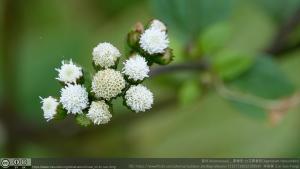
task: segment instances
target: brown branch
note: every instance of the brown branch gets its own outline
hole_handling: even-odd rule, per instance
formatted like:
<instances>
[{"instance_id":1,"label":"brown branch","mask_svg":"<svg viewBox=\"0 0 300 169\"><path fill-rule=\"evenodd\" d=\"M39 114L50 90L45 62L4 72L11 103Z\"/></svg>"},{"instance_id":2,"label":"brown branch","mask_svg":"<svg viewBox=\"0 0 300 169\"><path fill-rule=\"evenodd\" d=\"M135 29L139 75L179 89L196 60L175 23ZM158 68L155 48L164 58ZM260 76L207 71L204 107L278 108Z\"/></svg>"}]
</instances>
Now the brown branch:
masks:
<instances>
[{"instance_id":1,"label":"brown branch","mask_svg":"<svg viewBox=\"0 0 300 169\"><path fill-rule=\"evenodd\" d=\"M271 43L270 47L265 50L265 52L270 54L274 57L276 57L283 53L291 51L300 47L300 41L292 46L286 46L287 41L288 39L288 35L295 30L296 27L299 26L300 22L300 9L298 9L292 17L284 24L281 27L273 42ZM206 70L209 68L209 64L205 61L203 60L201 61L184 63L175 65L166 66L154 68L150 71L150 76L156 76L161 74L177 72L178 71L201 71Z\"/></svg>"},{"instance_id":2,"label":"brown branch","mask_svg":"<svg viewBox=\"0 0 300 169\"><path fill-rule=\"evenodd\" d=\"M300 7L295 13L286 23L282 25L278 33L273 42L267 50L266 48L266 52L275 55L279 56L278 55L292 50L297 48L300 47L300 42L292 46L288 46L286 45L290 34L299 26L300 20Z\"/></svg>"},{"instance_id":3,"label":"brown branch","mask_svg":"<svg viewBox=\"0 0 300 169\"><path fill-rule=\"evenodd\" d=\"M151 77L167 73L171 73L181 71L201 71L206 70L210 67L209 66L208 62L207 62L203 60L199 60L201 61L183 63L179 64L170 65L166 66L158 67L151 69L150 74Z\"/></svg>"}]
</instances>

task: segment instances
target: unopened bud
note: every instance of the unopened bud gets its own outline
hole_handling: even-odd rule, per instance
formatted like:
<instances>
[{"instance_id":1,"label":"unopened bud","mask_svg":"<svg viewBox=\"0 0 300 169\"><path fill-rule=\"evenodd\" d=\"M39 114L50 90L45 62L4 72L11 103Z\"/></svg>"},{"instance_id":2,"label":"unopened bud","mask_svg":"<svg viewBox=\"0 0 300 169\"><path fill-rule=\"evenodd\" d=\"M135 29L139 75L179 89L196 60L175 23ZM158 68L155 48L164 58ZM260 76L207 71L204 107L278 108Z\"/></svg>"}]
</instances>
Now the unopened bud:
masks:
<instances>
[{"instance_id":1,"label":"unopened bud","mask_svg":"<svg viewBox=\"0 0 300 169\"><path fill-rule=\"evenodd\" d=\"M137 49L139 45L139 41L141 33L137 31L130 31L128 34L127 38L127 42L130 47L136 49Z\"/></svg>"},{"instance_id":2,"label":"unopened bud","mask_svg":"<svg viewBox=\"0 0 300 169\"><path fill-rule=\"evenodd\" d=\"M144 32L144 27L142 23L141 22L137 22L135 25L134 30L135 32L139 32L140 33Z\"/></svg>"},{"instance_id":3,"label":"unopened bud","mask_svg":"<svg viewBox=\"0 0 300 169\"><path fill-rule=\"evenodd\" d=\"M153 59L155 63L162 65L166 65L170 63L173 59L174 56L171 48L167 48L163 54L159 56L155 56L155 58Z\"/></svg>"}]
</instances>

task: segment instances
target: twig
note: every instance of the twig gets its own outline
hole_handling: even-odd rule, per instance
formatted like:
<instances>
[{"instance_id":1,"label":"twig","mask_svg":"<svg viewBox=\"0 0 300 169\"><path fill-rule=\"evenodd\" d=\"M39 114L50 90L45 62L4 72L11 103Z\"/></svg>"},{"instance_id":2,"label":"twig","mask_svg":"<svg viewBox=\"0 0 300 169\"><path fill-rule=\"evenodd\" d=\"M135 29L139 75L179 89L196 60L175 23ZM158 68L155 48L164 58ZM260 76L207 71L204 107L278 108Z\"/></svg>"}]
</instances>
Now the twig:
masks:
<instances>
[{"instance_id":1,"label":"twig","mask_svg":"<svg viewBox=\"0 0 300 169\"><path fill-rule=\"evenodd\" d=\"M289 97L277 99L267 99L253 95L249 94L242 93L239 91L232 90L226 87L222 81L218 79L214 82L216 90L217 91L219 95L227 99L232 100L250 105L261 108L270 114L270 119L273 125L279 121L283 116L285 114L292 108L298 107L300 104L300 92L297 92Z\"/></svg>"},{"instance_id":2,"label":"twig","mask_svg":"<svg viewBox=\"0 0 300 169\"><path fill-rule=\"evenodd\" d=\"M150 72L150 76L156 76L161 74L170 73L181 71L199 71L206 70L210 67L209 66L208 62L204 61L205 60L200 60L200 61L177 64L166 66L158 67L153 69L152 68Z\"/></svg>"},{"instance_id":3,"label":"twig","mask_svg":"<svg viewBox=\"0 0 300 169\"><path fill-rule=\"evenodd\" d=\"M281 54L295 49L299 47L300 47L300 42L297 43L292 46L286 46L286 43L288 39L288 35L300 24L300 9L298 9L292 17L282 26L274 40L271 44L270 47L264 51L268 53L273 55L271 56L278 57L280 53ZM150 76L156 76L161 74L174 72L181 71L199 71L206 70L209 68L209 64L204 60L201 61L191 62L174 65L159 67L155 68L150 71Z\"/></svg>"},{"instance_id":4,"label":"twig","mask_svg":"<svg viewBox=\"0 0 300 169\"><path fill-rule=\"evenodd\" d=\"M286 46L287 41L290 33L293 32L296 27L299 26L300 20L300 9L298 9L295 13L280 29L278 33L270 47L267 50L266 48L266 52L275 55L279 56L278 55L294 49L300 47L300 42L292 46Z\"/></svg>"},{"instance_id":5,"label":"twig","mask_svg":"<svg viewBox=\"0 0 300 169\"><path fill-rule=\"evenodd\" d=\"M227 99L236 101L248 104L254 106L259 107L264 109L268 109L274 106L275 105L279 104L280 101L274 100L270 100L255 96L255 95L248 94L242 93L238 91L232 90L228 88L224 85L222 81L219 80L217 83L215 80L215 88L219 95Z\"/></svg>"}]
</instances>

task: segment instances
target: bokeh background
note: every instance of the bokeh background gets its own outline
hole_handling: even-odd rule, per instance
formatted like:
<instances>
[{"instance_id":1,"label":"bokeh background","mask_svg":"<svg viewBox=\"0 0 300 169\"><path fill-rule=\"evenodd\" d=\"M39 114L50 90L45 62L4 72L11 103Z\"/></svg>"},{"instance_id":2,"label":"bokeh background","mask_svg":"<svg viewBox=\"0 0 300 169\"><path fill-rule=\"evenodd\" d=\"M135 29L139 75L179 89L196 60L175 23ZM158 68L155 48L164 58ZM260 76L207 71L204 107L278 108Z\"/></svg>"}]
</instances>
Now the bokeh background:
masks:
<instances>
[{"instance_id":1,"label":"bokeh background","mask_svg":"<svg viewBox=\"0 0 300 169\"><path fill-rule=\"evenodd\" d=\"M0 156L23 157L300 157L300 110L299 106L300 68L300 0L175 0L171 1L163 0L63 0L0 0L0 113ZM174 62L164 68L164 73L158 73L145 82L155 95L155 104L149 112L136 114L123 107L121 100L115 100L113 118L109 124L84 128L76 124L73 117L60 121L46 122L43 118L39 96L59 96L60 85L55 79L57 72L53 69L60 66L61 60L70 58L92 72L91 55L92 49L100 42L110 42L119 48L124 56L126 47L126 36L137 21L146 24L152 18L158 18L168 25L170 42L175 54Z\"/></svg>"}]
</instances>

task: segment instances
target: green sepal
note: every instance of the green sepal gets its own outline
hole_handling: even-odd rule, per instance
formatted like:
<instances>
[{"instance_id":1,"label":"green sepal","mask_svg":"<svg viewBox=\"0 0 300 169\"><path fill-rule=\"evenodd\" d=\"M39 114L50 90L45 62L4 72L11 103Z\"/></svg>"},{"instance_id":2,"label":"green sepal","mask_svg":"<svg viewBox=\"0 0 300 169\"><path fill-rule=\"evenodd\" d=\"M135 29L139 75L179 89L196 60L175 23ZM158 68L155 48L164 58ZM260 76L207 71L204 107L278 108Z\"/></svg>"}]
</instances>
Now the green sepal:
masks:
<instances>
[{"instance_id":1,"label":"green sepal","mask_svg":"<svg viewBox=\"0 0 300 169\"><path fill-rule=\"evenodd\" d=\"M65 85L67 84L62 81L58 80L59 84L64 87L67 86Z\"/></svg>"},{"instance_id":2,"label":"green sepal","mask_svg":"<svg viewBox=\"0 0 300 169\"><path fill-rule=\"evenodd\" d=\"M76 83L79 84L83 85L85 82L85 76L84 78L85 73L83 70L82 74L83 74L80 78L76 80Z\"/></svg>"},{"instance_id":3,"label":"green sepal","mask_svg":"<svg viewBox=\"0 0 300 169\"><path fill-rule=\"evenodd\" d=\"M107 68L103 67L99 66L101 65L96 65L95 62L92 62L93 68L94 68L96 72L107 69L115 69L116 71L120 58L121 57L117 58L117 61L116 59L115 64Z\"/></svg>"},{"instance_id":4,"label":"green sepal","mask_svg":"<svg viewBox=\"0 0 300 169\"><path fill-rule=\"evenodd\" d=\"M138 50L139 46L139 42L141 34L140 32L134 31L130 31L127 36L127 42L128 46L134 50Z\"/></svg>"},{"instance_id":5,"label":"green sepal","mask_svg":"<svg viewBox=\"0 0 300 169\"><path fill-rule=\"evenodd\" d=\"M166 65L170 63L172 61L173 61L174 56L173 54L173 50L171 48L167 48L165 51L165 53L161 55L157 56L155 56L151 57L152 61L158 64L162 65Z\"/></svg>"},{"instance_id":6,"label":"green sepal","mask_svg":"<svg viewBox=\"0 0 300 169\"><path fill-rule=\"evenodd\" d=\"M64 109L63 108L61 104L59 104L57 108L57 113L55 114L53 119L56 120L61 120L65 119L67 115L67 111Z\"/></svg>"},{"instance_id":7,"label":"green sepal","mask_svg":"<svg viewBox=\"0 0 300 169\"><path fill-rule=\"evenodd\" d=\"M76 120L77 124L82 125L80 126L86 127L92 124L92 121L85 115L87 114L77 114L76 116Z\"/></svg>"},{"instance_id":8,"label":"green sepal","mask_svg":"<svg viewBox=\"0 0 300 169\"><path fill-rule=\"evenodd\" d=\"M131 85L137 85L143 82L146 78L142 79L144 80L139 80L135 81L135 80L129 78L129 76L125 75L124 74L124 78L126 81L127 82Z\"/></svg>"}]
</instances>

